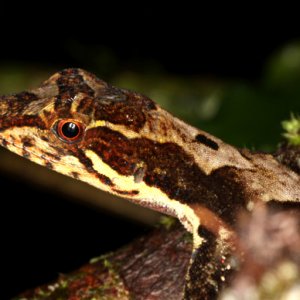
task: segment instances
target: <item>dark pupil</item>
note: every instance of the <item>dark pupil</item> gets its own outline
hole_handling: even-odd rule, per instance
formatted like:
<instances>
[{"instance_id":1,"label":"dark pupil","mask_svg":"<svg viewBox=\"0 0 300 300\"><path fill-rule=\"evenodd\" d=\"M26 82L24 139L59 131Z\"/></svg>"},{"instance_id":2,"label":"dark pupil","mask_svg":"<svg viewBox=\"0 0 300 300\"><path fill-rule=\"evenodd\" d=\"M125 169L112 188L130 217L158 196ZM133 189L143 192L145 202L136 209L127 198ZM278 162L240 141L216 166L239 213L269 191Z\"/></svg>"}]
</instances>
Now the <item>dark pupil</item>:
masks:
<instances>
[{"instance_id":1,"label":"dark pupil","mask_svg":"<svg viewBox=\"0 0 300 300\"><path fill-rule=\"evenodd\" d=\"M75 123L69 122L65 123L62 127L62 133L63 133L65 137L69 138L73 138L77 136L79 132L79 128L78 127Z\"/></svg>"}]
</instances>

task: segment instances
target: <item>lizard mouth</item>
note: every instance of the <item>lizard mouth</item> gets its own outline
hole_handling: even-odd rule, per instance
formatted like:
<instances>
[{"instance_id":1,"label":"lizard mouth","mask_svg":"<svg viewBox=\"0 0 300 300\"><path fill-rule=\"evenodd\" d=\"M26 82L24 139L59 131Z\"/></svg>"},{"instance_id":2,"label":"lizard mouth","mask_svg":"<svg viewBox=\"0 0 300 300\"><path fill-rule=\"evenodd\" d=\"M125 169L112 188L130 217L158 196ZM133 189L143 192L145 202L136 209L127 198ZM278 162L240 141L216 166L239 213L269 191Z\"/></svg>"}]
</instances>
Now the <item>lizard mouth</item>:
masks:
<instances>
[{"instance_id":1,"label":"lizard mouth","mask_svg":"<svg viewBox=\"0 0 300 300\"><path fill-rule=\"evenodd\" d=\"M44 152L38 152L33 150L32 147L27 147L22 144L22 143L12 139L6 139L0 136L0 144L5 148L15 153L28 159L31 157L37 158L37 162L35 159L34 161L39 164L48 167L50 170L50 164L56 165L59 164L66 167L73 167L78 169L78 168L83 171L87 170L78 164L75 165L74 163L70 162L67 165L66 163L62 161L60 156L56 154L48 152L42 153ZM11 149L14 148L16 149Z\"/></svg>"},{"instance_id":2,"label":"lizard mouth","mask_svg":"<svg viewBox=\"0 0 300 300\"><path fill-rule=\"evenodd\" d=\"M88 169L85 165L81 164L80 159L75 155L60 155L56 153L52 153L45 151L40 150L31 146L27 147L22 143L20 139L5 138L0 136L0 144L5 148L12 152L17 154L33 162L46 167L49 169L77 179L81 180L99 188L99 183L101 183L105 186L109 186L114 192L120 196L127 196L133 197L138 195L138 191L133 190L127 191L118 190L108 177L102 174L97 173L93 168Z\"/></svg>"}]
</instances>

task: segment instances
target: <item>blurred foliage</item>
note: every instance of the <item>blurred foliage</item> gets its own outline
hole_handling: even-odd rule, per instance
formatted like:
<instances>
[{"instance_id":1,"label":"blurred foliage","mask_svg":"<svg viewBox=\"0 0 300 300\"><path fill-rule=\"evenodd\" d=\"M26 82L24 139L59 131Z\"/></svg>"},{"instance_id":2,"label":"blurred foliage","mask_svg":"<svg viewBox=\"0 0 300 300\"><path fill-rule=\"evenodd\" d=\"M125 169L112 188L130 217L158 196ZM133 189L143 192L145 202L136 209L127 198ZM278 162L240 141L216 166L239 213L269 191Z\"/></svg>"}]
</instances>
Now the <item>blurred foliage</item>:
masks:
<instances>
[{"instance_id":1,"label":"blurred foliage","mask_svg":"<svg viewBox=\"0 0 300 300\"><path fill-rule=\"evenodd\" d=\"M264 81L266 88L272 90L277 93L284 95L288 95L292 97L299 95L300 91L299 79L300 77L300 41L298 41L286 46L274 56L270 58L269 62L267 62L267 66L265 74Z\"/></svg>"},{"instance_id":2,"label":"blurred foliage","mask_svg":"<svg viewBox=\"0 0 300 300\"><path fill-rule=\"evenodd\" d=\"M128 65L126 69L119 70L117 58L105 48L81 49L79 44L72 46L74 56L88 55L92 66L89 70L106 80L118 86L142 92L159 103L164 108L193 125L211 133L236 146L268 151L274 149L281 139L281 121L288 118L292 112L297 115L300 110L300 42L295 42L277 51L266 63L260 79L255 82L250 82L239 79L235 80L208 78L199 76L187 77L171 74L167 74L154 62L135 62L135 67ZM7 65L0 68L0 93L11 93L36 86L59 68L31 65Z\"/></svg>"}]
</instances>

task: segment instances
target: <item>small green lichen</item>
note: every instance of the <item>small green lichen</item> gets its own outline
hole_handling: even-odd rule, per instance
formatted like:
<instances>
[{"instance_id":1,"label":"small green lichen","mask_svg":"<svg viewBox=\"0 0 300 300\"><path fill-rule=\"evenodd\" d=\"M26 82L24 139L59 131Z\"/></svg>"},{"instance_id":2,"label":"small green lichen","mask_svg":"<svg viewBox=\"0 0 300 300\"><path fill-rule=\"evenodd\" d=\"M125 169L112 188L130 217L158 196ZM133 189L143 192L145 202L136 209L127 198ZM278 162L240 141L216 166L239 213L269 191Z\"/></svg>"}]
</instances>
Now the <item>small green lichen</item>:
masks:
<instances>
[{"instance_id":1,"label":"small green lichen","mask_svg":"<svg viewBox=\"0 0 300 300\"><path fill-rule=\"evenodd\" d=\"M165 229L169 230L174 226L177 221L178 220L172 217L166 216L162 216L160 219L160 220L159 224L163 226Z\"/></svg>"},{"instance_id":2,"label":"small green lichen","mask_svg":"<svg viewBox=\"0 0 300 300\"><path fill-rule=\"evenodd\" d=\"M286 120L281 123L283 128L285 131L283 134L283 135L287 140L290 145L300 146L300 117L292 114L290 120Z\"/></svg>"},{"instance_id":3,"label":"small green lichen","mask_svg":"<svg viewBox=\"0 0 300 300\"><path fill-rule=\"evenodd\" d=\"M59 282L62 289L64 289L68 287L68 283L67 280L61 279Z\"/></svg>"},{"instance_id":4,"label":"small green lichen","mask_svg":"<svg viewBox=\"0 0 300 300\"><path fill-rule=\"evenodd\" d=\"M108 259L104 259L103 262L104 267L108 269L108 270L112 270L113 269L113 265L112 264Z\"/></svg>"},{"instance_id":5,"label":"small green lichen","mask_svg":"<svg viewBox=\"0 0 300 300\"><path fill-rule=\"evenodd\" d=\"M106 253L106 254L98 256L98 257L91 258L89 262L91 264L97 263L98 262L102 260L105 260L113 254L111 253Z\"/></svg>"},{"instance_id":6,"label":"small green lichen","mask_svg":"<svg viewBox=\"0 0 300 300\"><path fill-rule=\"evenodd\" d=\"M51 295L53 291L50 289L42 288L38 288L36 292L36 295L37 297L45 298ZM36 298L38 299L40 298Z\"/></svg>"}]
</instances>

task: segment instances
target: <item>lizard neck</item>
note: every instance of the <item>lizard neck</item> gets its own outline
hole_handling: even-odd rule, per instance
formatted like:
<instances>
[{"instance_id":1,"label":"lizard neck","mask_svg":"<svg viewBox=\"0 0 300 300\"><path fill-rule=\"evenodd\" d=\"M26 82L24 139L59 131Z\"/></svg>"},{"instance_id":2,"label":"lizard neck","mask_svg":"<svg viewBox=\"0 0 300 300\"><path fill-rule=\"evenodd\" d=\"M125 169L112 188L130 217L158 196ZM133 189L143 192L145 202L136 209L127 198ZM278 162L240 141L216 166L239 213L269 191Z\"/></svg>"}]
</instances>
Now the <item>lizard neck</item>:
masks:
<instances>
[{"instance_id":1,"label":"lizard neck","mask_svg":"<svg viewBox=\"0 0 300 300\"><path fill-rule=\"evenodd\" d=\"M88 131L86 136L87 144L86 155L94 162L94 166L100 174L105 169L105 175L109 177L117 187L111 190L115 193L129 199L133 202L177 217L189 231L196 232L200 224L204 224L216 233L235 224L237 212L242 209L251 208L255 202L262 200L267 201L274 199L281 201L298 200L300 193L300 188L295 190L295 184L299 183L299 176L281 166L271 155L261 154L253 154L247 151L241 151L229 145L207 133L190 126L159 108L148 114L144 127L137 131L131 130L124 126L110 123L99 123ZM284 171L287 175L284 184L278 180Z\"/></svg>"}]
</instances>

